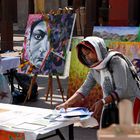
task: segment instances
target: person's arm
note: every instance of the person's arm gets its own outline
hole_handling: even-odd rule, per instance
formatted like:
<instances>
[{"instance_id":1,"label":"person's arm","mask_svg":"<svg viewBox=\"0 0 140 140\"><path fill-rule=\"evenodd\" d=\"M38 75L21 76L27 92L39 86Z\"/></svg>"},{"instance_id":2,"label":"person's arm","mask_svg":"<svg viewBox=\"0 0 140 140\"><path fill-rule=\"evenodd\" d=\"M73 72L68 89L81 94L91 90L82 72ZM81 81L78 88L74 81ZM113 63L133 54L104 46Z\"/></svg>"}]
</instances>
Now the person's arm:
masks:
<instances>
[{"instance_id":1,"label":"person's arm","mask_svg":"<svg viewBox=\"0 0 140 140\"><path fill-rule=\"evenodd\" d=\"M94 79L95 71L91 70L90 69L90 73L89 71L88 74L86 78L86 79L82 85L77 91L78 92L82 94L83 96L87 96L91 90L96 84L96 80Z\"/></svg>"},{"instance_id":2,"label":"person's arm","mask_svg":"<svg viewBox=\"0 0 140 140\"><path fill-rule=\"evenodd\" d=\"M71 106L78 101L79 103L79 101L84 99L85 97L86 96L87 96L89 92L93 87L96 83L96 82L92 75L92 72L89 72L86 79L82 85L76 92L77 93L74 93L65 103L59 104L61 105L56 106L56 109L65 108L66 109Z\"/></svg>"},{"instance_id":3,"label":"person's arm","mask_svg":"<svg viewBox=\"0 0 140 140\"><path fill-rule=\"evenodd\" d=\"M71 96L67 101L57 106L56 105L56 109L61 109L62 108L66 109L71 106L78 101L79 101L84 99L83 95L77 92Z\"/></svg>"},{"instance_id":4,"label":"person's arm","mask_svg":"<svg viewBox=\"0 0 140 140\"><path fill-rule=\"evenodd\" d=\"M101 115L102 109L105 104L108 104L114 101L114 100L118 100L118 98L115 93L111 93L111 94L102 99L101 99L96 102L95 101L95 105L94 103L92 107L91 105L90 111L91 111L95 112L93 114L93 116L99 121Z\"/></svg>"},{"instance_id":5,"label":"person's arm","mask_svg":"<svg viewBox=\"0 0 140 140\"><path fill-rule=\"evenodd\" d=\"M113 80L115 84L115 90L103 99L98 100L90 109L91 110L95 113L93 115L97 120L100 117L101 113L101 111L104 105L107 104L111 103L115 100L119 101L122 98L124 98L126 91L125 93L127 86L127 73L126 68L127 70L127 66L126 62L119 57L115 57L112 59L111 66L113 73L112 72L113 77Z\"/></svg>"}]
</instances>

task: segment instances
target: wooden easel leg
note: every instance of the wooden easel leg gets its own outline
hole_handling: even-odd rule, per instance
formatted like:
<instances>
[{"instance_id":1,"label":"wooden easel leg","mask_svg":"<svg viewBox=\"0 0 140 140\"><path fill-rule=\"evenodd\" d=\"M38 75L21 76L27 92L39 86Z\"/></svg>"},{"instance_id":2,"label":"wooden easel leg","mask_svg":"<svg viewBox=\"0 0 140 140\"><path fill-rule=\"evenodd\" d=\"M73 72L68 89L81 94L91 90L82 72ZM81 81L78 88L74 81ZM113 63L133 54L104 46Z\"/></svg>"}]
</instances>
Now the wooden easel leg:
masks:
<instances>
[{"instance_id":1,"label":"wooden easel leg","mask_svg":"<svg viewBox=\"0 0 140 140\"><path fill-rule=\"evenodd\" d=\"M51 104L52 105L53 91L53 79L51 73L48 78L48 86L46 94L46 102L48 99L49 94L50 94L50 98ZM59 89L63 100L63 102L65 102L64 95L63 96L64 90L62 88L60 80L58 75L56 75L58 86Z\"/></svg>"},{"instance_id":2,"label":"wooden easel leg","mask_svg":"<svg viewBox=\"0 0 140 140\"><path fill-rule=\"evenodd\" d=\"M48 81L48 86L46 94L46 102L48 99L49 93L50 91L50 89L51 85L50 87L51 83L51 76L49 74Z\"/></svg>"},{"instance_id":3,"label":"wooden easel leg","mask_svg":"<svg viewBox=\"0 0 140 140\"><path fill-rule=\"evenodd\" d=\"M32 88L35 82L36 82L37 74L36 74L32 77L31 82L29 88L27 92L27 94L25 99L23 103L24 105L25 103L27 100L28 99L30 99L32 91Z\"/></svg>"},{"instance_id":4,"label":"wooden easel leg","mask_svg":"<svg viewBox=\"0 0 140 140\"><path fill-rule=\"evenodd\" d=\"M61 95L63 100L63 102L65 102L64 95L63 96L64 90L62 88L60 80L58 75L56 75L58 86L60 90Z\"/></svg>"},{"instance_id":5,"label":"wooden easel leg","mask_svg":"<svg viewBox=\"0 0 140 140\"><path fill-rule=\"evenodd\" d=\"M51 105L52 107L52 102L53 90L53 80L51 75L50 82L50 95Z\"/></svg>"},{"instance_id":6,"label":"wooden easel leg","mask_svg":"<svg viewBox=\"0 0 140 140\"><path fill-rule=\"evenodd\" d=\"M49 82L49 77L48 80L48 86L47 91L45 95L46 97L46 102L48 99L48 97L50 89Z\"/></svg>"},{"instance_id":7,"label":"wooden easel leg","mask_svg":"<svg viewBox=\"0 0 140 140\"><path fill-rule=\"evenodd\" d=\"M49 92L50 94L51 105L52 105L52 101L53 91L53 87L52 83L53 83L52 75L50 74L48 78L48 87L46 95L46 102L48 100Z\"/></svg>"}]
</instances>

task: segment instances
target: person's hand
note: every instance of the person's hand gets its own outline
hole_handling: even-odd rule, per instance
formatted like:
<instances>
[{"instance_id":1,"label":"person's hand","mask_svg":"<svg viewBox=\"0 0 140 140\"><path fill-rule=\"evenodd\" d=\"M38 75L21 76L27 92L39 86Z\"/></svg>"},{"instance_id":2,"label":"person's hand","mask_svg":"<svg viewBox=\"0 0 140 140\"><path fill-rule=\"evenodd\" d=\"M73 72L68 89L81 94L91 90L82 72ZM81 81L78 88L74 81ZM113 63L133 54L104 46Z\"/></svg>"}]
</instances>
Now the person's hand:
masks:
<instances>
[{"instance_id":1,"label":"person's hand","mask_svg":"<svg viewBox=\"0 0 140 140\"><path fill-rule=\"evenodd\" d=\"M95 104L94 103L90 109L90 111L93 111L93 117L95 117L99 122L101 114L103 106L103 104L102 100L98 100Z\"/></svg>"},{"instance_id":2,"label":"person's hand","mask_svg":"<svg viewBox=\"0 0 140 140\"><path fill-rule=\"evenodd\" d=\"M64 108L66 110L68 108L68 104L69 103L65 102L61 104L55 107L57 108L55 109L60 110L62 108Z\"/></svg>"}]
</instances>

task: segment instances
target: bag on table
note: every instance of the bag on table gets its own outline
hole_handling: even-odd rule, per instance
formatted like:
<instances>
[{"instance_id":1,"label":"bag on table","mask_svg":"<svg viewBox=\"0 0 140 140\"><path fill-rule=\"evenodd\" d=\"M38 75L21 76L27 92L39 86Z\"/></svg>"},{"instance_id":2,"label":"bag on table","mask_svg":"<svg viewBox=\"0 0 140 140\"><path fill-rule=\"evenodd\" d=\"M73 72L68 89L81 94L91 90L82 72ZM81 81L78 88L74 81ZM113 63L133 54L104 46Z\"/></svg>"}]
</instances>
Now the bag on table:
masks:
<instances>
[{"instance_id":1,"label":"bag on table","mask_svg":"<svg viewBox=\"0 0 140 140\"><path fill-rule=\"evenodd\" d=\"M102 114L101 127L103 128L107 128L105 127L111 126L109 125L116 123L114 124L119 124L119 111L116 103L114 102L112 103L108 104L110 105L105 106L105 107Z\"/></svg>"}]
</instances>

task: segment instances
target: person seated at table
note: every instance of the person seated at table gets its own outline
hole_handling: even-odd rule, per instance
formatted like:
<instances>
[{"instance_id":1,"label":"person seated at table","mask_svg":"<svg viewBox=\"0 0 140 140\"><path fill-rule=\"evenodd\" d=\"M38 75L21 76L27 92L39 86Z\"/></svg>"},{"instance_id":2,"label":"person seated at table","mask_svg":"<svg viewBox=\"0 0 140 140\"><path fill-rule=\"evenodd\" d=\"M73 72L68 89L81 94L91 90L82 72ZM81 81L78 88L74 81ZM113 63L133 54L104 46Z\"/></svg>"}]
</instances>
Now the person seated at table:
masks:
<instances>
[{"instance_id":1,"label":"person seated at table","mask_svg":"<svg viewBox=\"0 0 140 140\"><path fill-rule=\"evenodd\" d=\"M56 105L56 109L66 108L70 107L76 103L77 101L84 100L85 96L87 96L92 88L96 85L96 83L100 84L102 89L103 94L103 98L97 101L91 106L90 111L93 111L93 116L98 120L100 120L100 116L101 118L105 117L101 115L102 109L111 103L115 101L118 101L124 99L128 99L133 102L135 102L134 101L136 97L140 98L140 89L139 89L135 80L133 77L128 64L125 59L127 59L132 66L131 60L130 62L124 55L119 52L111 50L108 50L103 39L98 37L92 37L94 36L90 37L87 37L83 40L76 46L78 58L81 63L90 69L86 79L81 87L65 102L57 106ZM102 126L102 122L100 122L101 127Z\"/></svg>"}]
</instances>

